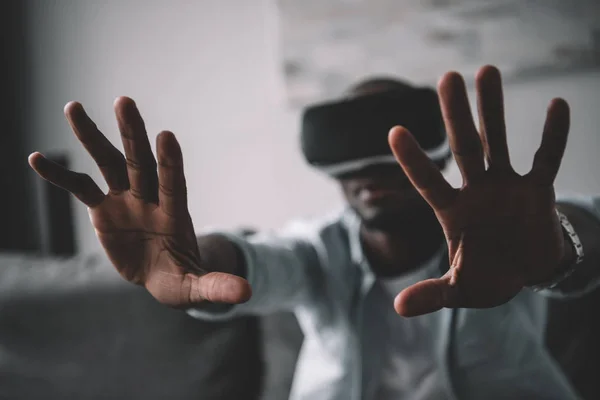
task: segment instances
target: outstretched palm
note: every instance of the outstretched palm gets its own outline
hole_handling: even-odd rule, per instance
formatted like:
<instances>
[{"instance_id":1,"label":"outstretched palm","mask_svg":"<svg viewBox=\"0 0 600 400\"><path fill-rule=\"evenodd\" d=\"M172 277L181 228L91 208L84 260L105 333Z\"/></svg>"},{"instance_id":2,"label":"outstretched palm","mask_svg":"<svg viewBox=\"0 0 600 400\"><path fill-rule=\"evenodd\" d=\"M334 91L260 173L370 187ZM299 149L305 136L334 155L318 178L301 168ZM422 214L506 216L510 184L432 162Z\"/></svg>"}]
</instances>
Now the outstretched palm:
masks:
<instances>
[{"instance_id":1,"label":"outstretched palm","mask_svg":"<svg viewBox=\"0 0 600 400\"><path fill-rule=\"evenodd\" d=\"M120 274L129 281L145 286L153 296L162 303L175 307L187 307L206 300L233 303L245 301L250 297L250 287L244 279L227 273L211 271L211 266L205 264L200 256L193 227L187 206L186 188L181 150L172 132L162 132L157 138L158 174L157 164L151 149L142 119L133 100L122 97L115 102L115 111L125 150L126 158L103 135L78 103L69 103L65 108L65 114L75 134L97 163L109 187L109 193L105 195L88 175L72 172L48 160L38 153L31 154L29 161L32 167L41 177L70 192L87 205L91 220L98 237L108 256Z\"/></svg>"},{"instance_id":2,"label":"outstretched palm","mask_svg":"<svg viewBox=\"0 0 600 400\"><path fill-rule=\"evenodd\" d=\"M422 281L404 290L396 299L395 306L399 313L406 316L417 315L435 311L443 307L468 307L483 308L496 306L507 302L525 286L545 281L553 275L565 254L563 233L555 211L555 199L553 185L565 149L569 124L569 108L564 100L556 99L551 102L543 134L542 143L535 157L532 170L523 176L516 173L510 163L505 130L501 79L497 68L487 66L480 70L476 79L480 120L479 134L474 125L462 77L456 73L447 73L439 84L440 101L452 151L463 177L463 186L459 189L452 188L405 128L395 126L390 133L390 144L396 157L413 184L433 209L444 230L448 245L451 268L442 278Z\"/></svg>"}]
</instances>

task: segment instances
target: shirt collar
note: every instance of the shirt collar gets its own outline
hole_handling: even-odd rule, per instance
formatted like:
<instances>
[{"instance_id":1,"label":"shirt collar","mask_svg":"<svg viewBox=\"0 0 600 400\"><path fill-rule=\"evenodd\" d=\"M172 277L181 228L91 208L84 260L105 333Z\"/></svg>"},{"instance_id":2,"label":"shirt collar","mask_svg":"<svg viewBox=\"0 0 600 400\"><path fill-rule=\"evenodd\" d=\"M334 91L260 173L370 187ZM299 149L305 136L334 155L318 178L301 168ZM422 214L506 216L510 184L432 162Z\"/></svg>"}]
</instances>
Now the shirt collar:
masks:
<instances>
[{"instance_id":1,"label":"shirt collar","mask_svg":"<svg viewBox=\"0 0 600 400\"><path fill-rule=\"evenodd\" d=\"M352 209L347 209L343 215L343 222L348 232L351 257L353 263L358 266L362 266L367 264L367 260L363 252L360 237L360 231L361 221L357 214Z\"/></svg>"}]
</instances>

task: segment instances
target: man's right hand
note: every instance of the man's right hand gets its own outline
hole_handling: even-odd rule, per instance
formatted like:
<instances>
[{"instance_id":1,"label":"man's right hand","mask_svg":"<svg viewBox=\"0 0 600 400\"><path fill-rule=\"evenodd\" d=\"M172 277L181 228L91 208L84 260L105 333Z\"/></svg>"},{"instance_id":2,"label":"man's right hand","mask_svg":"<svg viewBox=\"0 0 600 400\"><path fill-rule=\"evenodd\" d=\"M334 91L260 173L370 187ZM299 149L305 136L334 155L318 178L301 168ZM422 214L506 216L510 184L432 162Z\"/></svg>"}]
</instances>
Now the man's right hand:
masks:
<instances>
[{"instance_id":1,"label":"man's right hand","mask_svg":"<svg viewBox=\"0 0 600 400\"><path fill-rule=\"evenodd\" d=\"M90 218L97 235L109 258L120 274L128 281L142 285L160 302L172 307L185 308L204 303L208 301L233 304L247 301L251 295L250 283L235 274L236 252L233 244L222 238L205 237L200 252L187 205L187 197L181 149L173 133L165 131L158 135L156 144L158 165L150 147L143 120L133 100L122 96L115 101L115 112L125 151L125 156L110 143L87 115L80 103L72 102L65 107L65 115L75 134L98 165L109 187L108 195L104 193L88 175L70 171L50 161L39 153L33 153L29 158L30 165L41 177L70 192L88 207Z\"/></svg>"}]
</instances>

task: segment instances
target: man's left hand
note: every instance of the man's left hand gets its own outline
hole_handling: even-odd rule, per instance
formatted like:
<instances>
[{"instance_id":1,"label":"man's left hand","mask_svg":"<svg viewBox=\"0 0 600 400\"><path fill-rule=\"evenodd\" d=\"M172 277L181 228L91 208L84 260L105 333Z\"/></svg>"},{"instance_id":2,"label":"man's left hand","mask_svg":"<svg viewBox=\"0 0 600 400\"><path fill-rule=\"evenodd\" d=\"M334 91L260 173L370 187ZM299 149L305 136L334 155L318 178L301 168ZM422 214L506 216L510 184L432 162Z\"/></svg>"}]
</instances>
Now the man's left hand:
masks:
<instances>
[{"instance_id":1,"label":"man's left hand","mask_svg":"<svg viewBox=\"0 0 600 400\"><path fill-rule=\"evenodd\" d=\"M550 280L571 255L555 210L555 195L553 185L566 145L569 126L569 106L563 99L553 99L549 106L541 144L535 155L532 170L523 176L515 172L510 162L504 120L502 85L499 71L495 67L485 66L479 70L476 78L477 100L480 119L479 130L474 126L463 78L456 72L448 72L439 83L440 102L452 152L463 177L463 186L459 189L453 188L444 178L436 165L426 156L410 133L404 127L394 127L389 134L390 145L397 159L414 186L433 209L444 230L449 249L450 269L443 277L420 282L402 291L395 300L396 311L403 316L413 316L433 312L445 307L487 308L500 305L512 299L523 287Z\"/></svg>"}]
</instances>

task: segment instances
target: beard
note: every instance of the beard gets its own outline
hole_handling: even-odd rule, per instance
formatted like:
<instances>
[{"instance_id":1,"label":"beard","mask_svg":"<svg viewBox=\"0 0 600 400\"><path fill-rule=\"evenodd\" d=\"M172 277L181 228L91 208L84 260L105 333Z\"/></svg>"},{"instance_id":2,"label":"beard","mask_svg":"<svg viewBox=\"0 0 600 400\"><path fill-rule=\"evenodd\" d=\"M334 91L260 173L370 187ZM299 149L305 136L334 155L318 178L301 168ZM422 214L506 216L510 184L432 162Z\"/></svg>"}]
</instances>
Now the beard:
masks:
<instances>
[{"instance_id":1,"label":"beard","mask_svg":"<svg viewBox=\"0 0 600 400\"><path fill-rule=\"evenodd\" d=\"M370 230L378 231L391 234L406 234L416 230L420 230L425 226L432 224L438 224L435 214L428 204L424 203L422 207L412 207L406 210L385 210L381 209L377 210L372 210L368 214L358 209L354 208L354 212L358 215L364 227Z\"/></svg>"},{"instance_id":2,"label":"beard","mask_svg":"<svg viewBox=\"0 0 600 400\"><path fill-rule=\"evenodd\" d=\"M403 215L399 213L390 213L382 212L368 216L359 215L364 226L369 230L374 230L389 233L398 233L409 230L412 225L416 222L414 218L410 218L406 215Z\"/></svg>"}]
</instances>

